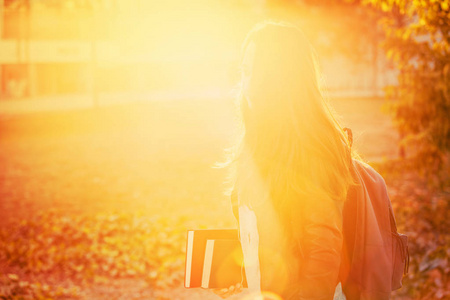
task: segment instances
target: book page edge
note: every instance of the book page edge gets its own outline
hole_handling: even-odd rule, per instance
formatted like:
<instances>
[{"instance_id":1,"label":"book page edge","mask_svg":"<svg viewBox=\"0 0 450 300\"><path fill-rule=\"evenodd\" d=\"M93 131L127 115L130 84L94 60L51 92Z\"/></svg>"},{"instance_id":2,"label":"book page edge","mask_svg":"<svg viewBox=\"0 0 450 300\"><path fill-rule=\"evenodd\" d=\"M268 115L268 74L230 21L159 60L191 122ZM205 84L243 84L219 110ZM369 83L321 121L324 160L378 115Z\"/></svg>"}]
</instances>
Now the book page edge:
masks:
<instances>
[{"instance_id":1,"label":"book page edge","mask_svg":"<svg viewBox=\"0 0 450 300\"><path fill-rule=\"evenodd\" d=\"M212 262L213 259L214 245L215 240L207 240L205 251L204 264L203 263L202 282L202 288L209 288L209 284L211 272Z\"/></svg>"},{"instance_id":2,"label":"book page edge","mask_svg":"<svg viewBox=\"0 0 450 300\"><path fill-rule=\"evenodd\" d=\"M187 241L186 261L185 276L185 287L188 288L190 287L191 274L192 270L192 259L193 251L194 235L194 231L190 230L189 232L188 230Z\"/></svg>"}]
</instances>

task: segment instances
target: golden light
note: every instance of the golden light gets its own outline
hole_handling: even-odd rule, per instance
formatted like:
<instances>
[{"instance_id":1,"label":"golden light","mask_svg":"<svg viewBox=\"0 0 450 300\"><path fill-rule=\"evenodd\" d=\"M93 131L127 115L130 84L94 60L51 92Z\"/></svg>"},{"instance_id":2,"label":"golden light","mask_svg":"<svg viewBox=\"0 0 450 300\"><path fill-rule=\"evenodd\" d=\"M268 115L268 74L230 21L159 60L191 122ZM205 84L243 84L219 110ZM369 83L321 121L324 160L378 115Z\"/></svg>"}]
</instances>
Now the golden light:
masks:
<instances>
[{"instance_id":1,"label":"golden light","mask_svg":"<svg viewBox=\"0 0 450 300\"><path fill-rule=\"evenodd\" d=\"M57 225L66 223L66 215L81 216L75 224L86 224L86 231L104 234L100 224L113 228L111 240L104 241L110 248L98 250L100 257L108 256L115 263L118 248L125 257L119 268L145 276L152 273L150 282L178 276L183 256L179 249L184 240L180 237L186 223L208 227L230 227L235 225L228 199L223 196L225 171L210 168L223 158L223 149L232 143L237 127L233 104L234 90L239 83L239 70L241 45L247 33L257 22L272 18L291 22L302 27L308 37L320 37L320 27L331 24L323 16L311 14L292 4L270 6L274 1L244 0L130 0L82 1L74 0L46 1L40 0L0 1L0 163L5 180L0 186L1 206L0 219L4 222L36 217L36 212L56 207L59 211L45 216ZM283 290L290 281L295 259L278 250L287 241L268 238L285 236L273 208L268 206L268 186L257 174L256 166L250 162L247 169L249 178L242 178L247 187L242 189L242 201L251 200L255 209L267 217L257 225L267 234L261 238L260 251L264 267L276 266L273 273L263 279ZM140 218L129 216L137 213L164 220L154 230L152 221L144 220L139 226L129 225ZM350 80L342 73L343 67L328 64L330 74L342 83ZM72 264L80 275L92 265L89 250L79 248L87 254L84 265ZM278 294L264 292L244 299L282 299ZM60 245L61 253L80 242L67 235L68 242ZM94 218L100 212L107 215L120 213L119 221ZM49 236L54 235L58 225L48 229L41 221ZM256 260L248 260L248 269L257 268ZM157 245L155 249L147 245L147 252L142 250L147 243ZM145 267L149 259L160 260ZM160 228L166 233L161 236L155 233ZM141 228L138 236L132 226ZM327 36L316 40L327 43ZM187 221L172 221L181 216ZM86 247L90 247L90 240L85 240ZM24 239L24 250L28 242Z\"/></svg>"}]
</instances>

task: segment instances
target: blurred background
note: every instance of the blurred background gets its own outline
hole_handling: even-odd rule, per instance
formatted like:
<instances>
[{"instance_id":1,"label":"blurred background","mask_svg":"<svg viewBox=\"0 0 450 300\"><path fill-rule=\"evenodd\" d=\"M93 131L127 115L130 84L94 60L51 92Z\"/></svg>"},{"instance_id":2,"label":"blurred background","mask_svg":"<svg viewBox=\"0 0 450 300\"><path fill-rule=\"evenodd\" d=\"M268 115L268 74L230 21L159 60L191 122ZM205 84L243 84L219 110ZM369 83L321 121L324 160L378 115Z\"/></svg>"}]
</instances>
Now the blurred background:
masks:
<instances>
[{"instance_id":1,"label":"blurred background","mask_svg":"<svg viewBox=\"0 0 450 300\"><path fill-rule=\"evenodd\" d=\"M393 294L394 299L443 299L450 296L448 256L450 247L448 208L450 196L448 153L450 136L450 18L449 1L359 0L164 0L0 0L0 298L11 299L218 299L214 294L203 290L184 290L183 285L186 229L236 227L226 189L232 185L227 170L212 168L215 163L225 160L224 149L233 145L237 137L237 115L233 103L238 84L241 44L249 30L258 22L268 19L291 22L303 29L319 56L324 92L339 115L342 125L352 128L355 136L354 146L364 159L376 168L386 180L400 231L410 237L411 266L402 288Z\"/></svg>"},{"instance_id":2,"label":"blurred background","mask_svg":"<svg viewBox=\"0 0 450 300\"><path fill-rule=\"evenodd\" d=\"M329 91L339 95L366 96L381 96L383 86L396 83L395 72L378 48L379 36L375 17L363 20L353 5L332 5L324 10L307 1L248 1L150 1L71 1L8 0L2 1L1 20L1 99L97 93L107 94L118 93L134 93L143 94L156 91L198 92L208 90L229 90L236 82L240 45L249 29L257 22L269 18L287 20L298 25L303 29L315 46L321 59ZM354 14L357 19L352 20L348 13ZM304 5L312 6L305 10Z\"/></svg>"}]
</instances>

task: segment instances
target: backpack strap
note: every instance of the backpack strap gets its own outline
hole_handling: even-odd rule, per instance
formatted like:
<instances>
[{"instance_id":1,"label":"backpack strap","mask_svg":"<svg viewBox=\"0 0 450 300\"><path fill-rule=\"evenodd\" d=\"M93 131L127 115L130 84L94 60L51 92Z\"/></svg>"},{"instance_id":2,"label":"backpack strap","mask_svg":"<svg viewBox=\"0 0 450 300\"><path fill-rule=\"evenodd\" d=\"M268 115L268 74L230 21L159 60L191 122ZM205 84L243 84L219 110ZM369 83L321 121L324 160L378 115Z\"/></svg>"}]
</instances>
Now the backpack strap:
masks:
<instances>
[{"instance_id":1,"label":"backpack strap","mask_svg":"<svg viewBox=\"0 0 450 300\"><path fill-rule=\"evenodd\" d=\"M398 232L395 219L393 212L392 206L390 204L389 206L389 211L390 219L391 231L396 232Z\"/></svg>"},{"instance_id":2,"label":"backpack strap","mask_svg":"<svg viewBox=\"0 0 450 300\"><path fill-rule=\"evenodd\" d=\"M404 267L403 274L405 275L408 273L409 269L410 258L409 249L407 242L407 236L398 233L398 232L395 219L393 212L392 206L390 204L389 206L389 212L390 218L391 232L394 238L398 240L397 242L398 244L401 248L402 253L402 257L405 261L405 265Z\"/></svg>"}]
</instances>

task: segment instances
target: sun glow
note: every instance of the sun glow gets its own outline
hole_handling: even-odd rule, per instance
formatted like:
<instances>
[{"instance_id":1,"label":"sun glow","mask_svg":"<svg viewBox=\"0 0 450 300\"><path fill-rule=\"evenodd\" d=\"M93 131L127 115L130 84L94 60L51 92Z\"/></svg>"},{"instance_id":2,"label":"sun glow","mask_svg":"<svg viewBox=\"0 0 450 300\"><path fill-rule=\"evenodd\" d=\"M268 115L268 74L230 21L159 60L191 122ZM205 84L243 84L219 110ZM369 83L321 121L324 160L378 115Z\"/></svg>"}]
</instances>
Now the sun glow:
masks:
<instances>
[{"instance_id":1,"label":"sun glow","mask_svg":"<svg viewBox=\"0 0 450 300\"><path fill-rule=\"evenodd\" d=\"M160 1L100 1L91 7L81 1L68 1L57 4L49 4L43 1L34 1L27 13L26 7L6 6L3 13L5 17L4 38L0 40L0 64L21 64L21 66L7 66L2 78L4 94L15 97L26 96L30 97L66 94L98 94L100 98L110 93L168 91L197 92L201 90L231 90L238 82L238 66L240 58L240 46L246 34L255 23L271 17L292 21L297 24L307 22L306 16L300 17L298 8L291 10L287 7L267 11L260 5L246 1L197 0L191 1L174 0ZM307 27L311 33L315 30ZM29 20L25 21L28 14Z\"/></svg>"},{"instance_id":2,"label":"sun glow","mask_svg":"<svg viewBox=\"0 0 450 300\"><path fill-rule=\"evenodd\" d=\"M230 198L224 196L226 169L212 169L214 163L223 159L223 149L233 144L237 129L233 92L240 80L241 43L254 24L267 19L286 20L302 27L308 37L314 37L325 20L320 16L303 12L299 1L283 1L295 4L271 7L276 1L242 0L107 0L103 1L65 0L55 1L33 0L0 1L0 68L0 224L12 230L0 230L0 264L8 269L0 275L0 291L7 273L12 291L21 291L25 294L40 293L37 285L58 278L108 283L113 288L118 280L134 278L146 283L144 298L173 298L173 289L180 286L185 256L183 252L186 228L233 228L236 224L230 209ZM277 169L278 164L259 161L245 166L251 179L243 178L242 200L250 202L264 219L258 225L261 230L261 267L268 269L274 264L273 273L265 272L263 281L278 287L271 293L264 292L244 299L281 299L282 292L294 278L291 274L298 267L296 259L280 251L285 242L282 224L270 203L268 182L258 175L258 167ZM283 143L268 139L260 148L269 153ZM362 104L351 101L350 112L362 120L357 109ZM275 136L280 132L275 127L260 131L267 136ZM382 130L377 114L369 126ZM336 77L346 82L341 67L334 70ZM364 112L364 124L369 111L377 111L379 106L369 106ZM130 298L140 288L130 284ZM256 266L256 260L247 260L248 269ZM263 116L262 122L266 129L272 124ZM285 112L278 120L289 119L290 114ZM153 293L161 288L165 295ZM302 183L311 178L298 177ZM26 282L37 279L36 286ZM114 290L115 294L124 294L122 290ZM390 139L387 147L394 147ZM31 275L22 277L12 273Z\"/></svg>"}]
</instances>

